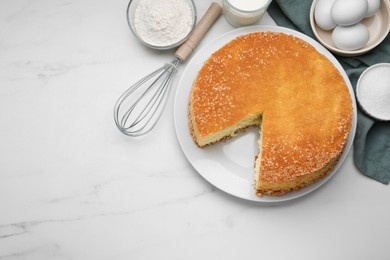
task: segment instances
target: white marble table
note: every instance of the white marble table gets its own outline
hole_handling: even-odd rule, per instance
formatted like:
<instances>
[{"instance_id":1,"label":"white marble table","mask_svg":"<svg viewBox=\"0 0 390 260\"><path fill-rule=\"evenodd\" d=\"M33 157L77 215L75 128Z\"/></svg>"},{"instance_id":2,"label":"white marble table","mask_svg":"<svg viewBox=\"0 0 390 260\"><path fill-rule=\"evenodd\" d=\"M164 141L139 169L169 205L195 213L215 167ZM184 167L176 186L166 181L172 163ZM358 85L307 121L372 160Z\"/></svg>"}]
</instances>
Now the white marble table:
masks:
<instances>
[{"instance_id":1,"label":"white marble table","mask_svg":"<svg viewBox=\"0 0 390 260\"><path fill-rule=\"evenodd\" d=\"M390 188L361 175L354 165L351 153L336 175L323 187L307 196L282 205L266 207L230 196L210 185L192 168L182 152L176 137L173 121L173 93L157 129L146 137L134 140L122 135L115 127L112 116L113 106L118 96L133 82L172 58L173 52L158 52L147 49L137 42L128 29L125 16L126 0L105 1L101 0L42 0L38 1L22 0L9 1L3 0L0 4L0 259L188 259L389 259L390 229ZM201 46L233 28L221 17L202 42ZM197 0L198 15L203 14L210 2ZM273 24L267 15L260 23ZM179 70L178 78L184 69L184 63Z\"/></svg>"}]
</instances>

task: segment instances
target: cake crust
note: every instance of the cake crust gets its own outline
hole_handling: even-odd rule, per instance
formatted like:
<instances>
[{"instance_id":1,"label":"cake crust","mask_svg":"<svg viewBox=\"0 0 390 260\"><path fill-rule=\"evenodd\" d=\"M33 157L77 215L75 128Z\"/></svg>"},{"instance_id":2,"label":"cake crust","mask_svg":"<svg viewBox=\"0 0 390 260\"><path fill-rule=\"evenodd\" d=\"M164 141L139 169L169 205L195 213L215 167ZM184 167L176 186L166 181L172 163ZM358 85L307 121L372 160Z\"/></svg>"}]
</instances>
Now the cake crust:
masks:
<instances>
[{"instance_id":1,"label":"cake crust","mask_svg":"<svg viewBox=\"0 0 390 260\"><path fill-rule=\"evenodd\" d=\"M308 43L296 37L282 33L268 32L256 32L237 37L217 51L205 62L193 84L189 100L189 126L191 134L196 144L201 147L230 138L238 131L254 125L261 125L261 146L256 165L255 187L258 195L280 195L290 191L300 189L328 175L336 164L344 148L352 123L352 103L348 88L340 73L328 59Z\"/></svg>"}]
</instances>

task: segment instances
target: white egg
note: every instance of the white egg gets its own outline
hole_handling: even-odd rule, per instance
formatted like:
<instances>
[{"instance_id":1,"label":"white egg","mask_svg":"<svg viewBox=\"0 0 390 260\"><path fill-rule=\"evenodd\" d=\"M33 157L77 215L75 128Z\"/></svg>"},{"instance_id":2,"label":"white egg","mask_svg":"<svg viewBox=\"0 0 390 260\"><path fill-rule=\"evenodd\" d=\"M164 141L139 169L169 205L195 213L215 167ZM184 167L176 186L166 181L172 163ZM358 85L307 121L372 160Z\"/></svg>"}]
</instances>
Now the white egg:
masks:
<instances>
[{"instance_id":1,"label":"white egg","mask_svg":"<svg viewBox=\"0 0 390 260\"><path fill-rule=\"evenodd\" d=\"M373 15L379 10L380 6L380 0L367 0L368 4L368 10L366 14L366 17L369 17Z\"/></svg>"},{"instance_id":2,"label":"white egg","mask_svg":"<svg viewBox=\"0 0 390 260\"><path fill-rule=\"evenodd\" d=\"M336 0L331 8L331 16L334 22L339 25L345 26L352 25L359 22L366 16L368 8L368 4L367 0Z\"/></svg>"},{"instance_id":3,"label":"white egg","mask_svg":"<svg viewBox=\"0 0 390 260\"><path fill-rule=\"evenodd\" d=\"M331 8L335 0L319 0L316 5L315 7L314 16L316 22L319 27L324 30L330 30L334 28L335 28L336 24L332 19L331 14Z\"/></svg>"},{"instance_id":4,"label":"white egg","mask_svg":"<svg viewBox=\"0 0 390 260\"><path fill-rule=\"evenodd\" d=\"M365 46L369 40L369 33L368 29L363 23L358 23L350 26L336 26L332 33L332 40L335 46L340 49L350 51L359 49Z\"/></svg>"}]
</instances>

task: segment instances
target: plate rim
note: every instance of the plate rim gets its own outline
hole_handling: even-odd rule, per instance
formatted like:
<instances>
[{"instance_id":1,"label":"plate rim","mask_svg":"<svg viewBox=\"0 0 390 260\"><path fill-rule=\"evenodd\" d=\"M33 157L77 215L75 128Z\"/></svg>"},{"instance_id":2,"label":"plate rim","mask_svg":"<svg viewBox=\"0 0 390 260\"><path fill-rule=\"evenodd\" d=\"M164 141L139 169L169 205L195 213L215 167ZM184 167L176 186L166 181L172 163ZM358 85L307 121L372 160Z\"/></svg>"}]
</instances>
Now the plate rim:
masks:
<instances>
[{"instance_id":1,"label":"plate rim","mask_svg":"<svg viewBox=\"0 0 390 260\"><path fill-rule=\"evenodd\" d=\"M234 197L253 202L270 205L297 199L315 191L334 176L347 157L351 149L356 130L357 120L357 107L355 95L352 85L345 71L333 54L317 41L300 32L284 27L269 25L255 25L234 29L222 34L204 46L191 57L179 79L174 99L174 123L176 135L180 146L186 158L197 173L205 179L208 183L222 191ZM280 32L295 36L307 42L334 64L342 76L345 81L351 96L353 111L353 115L351 129L344 149L338 162L330 174L324 178L300 190L291 192L285 195L279 196L275 196L251 197L234 194L209 179L205 175L195 164L191 159L191 155L184 144L184 138L180 132L180 124L185 124L188 129L188 119L187 115L184 122L178 119L181 107L179 108L180 99L183 99L182 92L187 90L185 100L188 105L188 96L192 88L192 84L184 88L182 82L188 72L204 52L214 52L236 37L253 32ZM209 48L216 44L220 46L214 50L209 50ZM199 149L192 140L191 139L193 148ZM189 135L189 129L186 134ZM202 64L206 60L204 58Z\"/></svg>"}]
</instances>

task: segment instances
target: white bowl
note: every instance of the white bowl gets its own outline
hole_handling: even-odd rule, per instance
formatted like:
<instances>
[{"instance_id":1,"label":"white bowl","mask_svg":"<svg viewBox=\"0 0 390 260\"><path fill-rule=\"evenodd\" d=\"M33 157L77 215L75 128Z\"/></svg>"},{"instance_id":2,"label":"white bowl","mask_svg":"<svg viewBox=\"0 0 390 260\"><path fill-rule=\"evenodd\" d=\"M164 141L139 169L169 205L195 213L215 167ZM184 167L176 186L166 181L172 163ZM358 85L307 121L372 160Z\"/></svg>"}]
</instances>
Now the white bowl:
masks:
<instances>
[{"instance_id":1,"label":"white bowl","mask_svg":"<svg viewBox=\"0 0 390 260\"><path fill-rule=\"evenodd\" d=\"M390 5L389 0L381 0L381 7L373 16L363 19L362 23L367 26L370 36L368 43L360 49L351 51L339 49L333 44L331 35L333 30L324 30L319 27L316 23L314 17L314 11L317 4L318 0L313 0L310 11L310 22L312 30L315 36L319 42L332 52L341 56L357 56L368 52L374 48L382 42L388 34L390 30Z\"/></svg>"},{"instance_id":2,"label":"white bowl","mask_svg":"<svg viewBox=\"0 0 390 260\"><path fill-rule=\"evenodd\" d=\"M172 49L179 46L180 45L189 38L196 25L197 16L197 12L194 0L187 0L188 4L190 5L193 16L192 23L192 27L190 31L188 32L186 36L171 44L163 45L157 45L151 44L145 41L140 35L137 31L136 28L134 19L136 10L137 7L140 2L140 0L130 0L127 7L126 14L128 24L132 32L141 43L150 48L160 50L167 50Z\"/></svg>"},{"instance_id":3,"label":"white bowl","mask_svg":"<svg viewBox=\"0 0 390 260\"><path fill-rule=\"evenodd\" d=\"M366 69L360 76L357 83L356 90L356 96L360 106L367 114L376 119L386 121L390 121L390 63L378 63Z\"/></svg>"}]
</instances>

